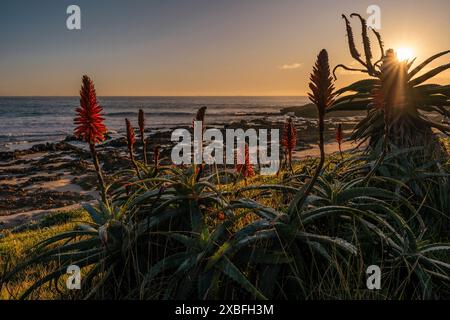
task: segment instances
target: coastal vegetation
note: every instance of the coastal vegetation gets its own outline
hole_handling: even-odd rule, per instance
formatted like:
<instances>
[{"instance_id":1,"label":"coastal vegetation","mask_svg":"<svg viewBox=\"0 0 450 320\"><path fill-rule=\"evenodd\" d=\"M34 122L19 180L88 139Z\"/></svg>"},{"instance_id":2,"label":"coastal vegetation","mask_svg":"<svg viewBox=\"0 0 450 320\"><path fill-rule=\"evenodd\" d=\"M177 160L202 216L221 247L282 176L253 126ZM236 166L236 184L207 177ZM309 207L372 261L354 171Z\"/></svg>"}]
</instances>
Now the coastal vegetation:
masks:
<instances>
[{"instance_id":1,"label":"coastal vegetation","mask_svg":"<svg viewBox=\"0 0 450 320\"><path fill-rule=\"evenodd\" d=\"M83 77L76 132L88 145L97 174L100 197L96 205L84 204L84 209L70 214L58 214L43 221L36 229L13 233L0 240L0 254L6 258L0 265L2 298L109 299L450 299L450 293L450 180L449 142L438 135L433 128L447 134L450 128L427 118L433 113L447 117L450 104L450 86L423 83L450 67L445 65L421 74L426 65L450 51L439 53L413 69L413 61L399 61L393 50L385 50L380 35L373 31L381 52L380 60L374 61L366 24L361 16L353 14L361 23L364 57L357 50L350 21L345 17L350 53L363 67L357 70L371 77L336 90L327 50L320 51L311 74L309 96L317 111L318 137L320 158L292 161L292 151L300 134L293 126L291 118L287 118L282 135L286 163L275 176L263 176L250 162L246 145L243 164L221 167L203 164L175 165L161 156L159 146L149 154L145 145L145 115L140 111L138 120L141 148L137 151L132 119L126 120L129 161L124 168L106 176L98 159L96 144L102 140L106 131L92 81L88 76ZM326 155L324 134L328 112L362 110L365 116L355 127L351 138L361 144L367 141L367 147ZM68 290L66 286L67 268L74 264L82 269L82 290ZM380 290L370 290L366 288L367 267L377 265L382 271ZM16 237L28 237L31 233L33 248L18 248L13 244ZM193 120L207 122L207 109L201 108ZM340 147L344 136L342 127L337 123L336 140Z\"/></svg>"}]
</instances>

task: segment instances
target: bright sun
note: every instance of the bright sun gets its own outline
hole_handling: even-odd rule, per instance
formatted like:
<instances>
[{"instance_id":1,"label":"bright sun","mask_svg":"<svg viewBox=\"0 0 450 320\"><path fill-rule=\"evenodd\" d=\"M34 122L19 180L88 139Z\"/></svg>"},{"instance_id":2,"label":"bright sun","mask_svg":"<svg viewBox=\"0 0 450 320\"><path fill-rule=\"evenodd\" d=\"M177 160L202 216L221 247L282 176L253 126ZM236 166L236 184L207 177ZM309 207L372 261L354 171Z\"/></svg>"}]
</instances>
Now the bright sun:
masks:
<instances>
[{"instance_id":1,"label":"bright sun","mask_svg":"<svg viewBox=\"0 0 450 320\"><path fill-rule=\"evenodd\" d=\"M414 53L412 49L407 47L402 47L397 49L396 54L399 61L406 61L412 59L414 55Z\"/></svg>"}]
</instances>

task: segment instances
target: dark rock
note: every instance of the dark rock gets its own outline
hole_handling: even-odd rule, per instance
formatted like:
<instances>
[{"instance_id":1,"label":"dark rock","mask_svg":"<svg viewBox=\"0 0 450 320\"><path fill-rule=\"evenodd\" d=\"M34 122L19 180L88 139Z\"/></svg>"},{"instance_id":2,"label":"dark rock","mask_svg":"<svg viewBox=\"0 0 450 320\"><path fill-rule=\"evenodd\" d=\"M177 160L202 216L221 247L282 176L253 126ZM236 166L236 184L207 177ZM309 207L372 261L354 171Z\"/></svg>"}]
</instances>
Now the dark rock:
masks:
<instances>
[{"instance_id":1,"label":"dark rock","mask_svg":"<svg viewBox=\"0 0 450 320\"><path fill-rule=\"evenodd\" d=\"M62 141L67 142L71 142L82 141L82 139L77 137L73 135L69 135Z\"/></svg>"},{"instance_id":2,"label":"dark rock","mask_svg":"<svg viewBox=\"0 0 450 320\"><path fill-rule=\"evenodd\" d=\"M119 150L111 149L112 150L108 150L107 154L101 153L99 157L103 164L103 169L108 172L114 172L114 171L129 167L130 166L130 162L126 157L122 156L120 151Z\"/></svg>"},{"instance_id":3,"label":"dark rock","mask_svg":"<svg viewBox=\"0 0 450 320\"><path fill-rule=\"evenodd\" d=\"M16 158L15 156L15 152L0 152L0 161L11 161L15 159Z\"/></svg>"},{"instance_id":4,"label":"dark rock","mask_svg":"<svg viewBox=\"0 0 450 320\"><path fill-rule=\"evenodd\" d=\"M63 141L56 143L50 143L40 144L34 145L31 149L31 151L38 152L59 151L71 151L80 150L77 148Z\"/></svg>"},{"instance_id":5,"label":"dark rock","mask_svg":"<svg viewBox=\"0 0 450 320\"><path fill-rule=\"evenodd\" d=\"M127 146L127 140L125 137L121 137L121 138L114 139L104 143L103 145L102 143L102 147L103 147L122 148Z\"/></svg>"},{"instance_id":6,"label":"dark rock","mask_svg":"<svg viewBox=\"0 0 450 320\"><path fill-rule=\"evenodd\" d=\"M42 189L39 189L27 192L18 193L17 190L6 190L2 188L0 191L1 195L0 200L0 214L5 212L12 214L28 210L43 209L49 209L58 208L73 204L91 200L94 198L89 195L84 195L74 192L66 192L50 191Z\"/></svg>"}]
</instances>

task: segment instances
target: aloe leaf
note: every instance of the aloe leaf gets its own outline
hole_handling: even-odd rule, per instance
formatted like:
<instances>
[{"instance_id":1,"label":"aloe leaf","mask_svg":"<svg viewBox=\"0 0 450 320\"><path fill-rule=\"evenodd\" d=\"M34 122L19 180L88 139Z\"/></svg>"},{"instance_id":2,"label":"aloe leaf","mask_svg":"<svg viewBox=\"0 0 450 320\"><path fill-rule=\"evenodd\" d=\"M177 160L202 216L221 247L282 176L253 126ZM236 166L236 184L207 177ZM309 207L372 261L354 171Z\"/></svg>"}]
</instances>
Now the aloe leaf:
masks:
<instances>
[{"instance_id":1,"label":"aloe leaf","mask_svg":"<svg viewBox=\"0 0 450 320\"><path fill-rule=\"evenodd\" d=\"M254 287L251 283L241 272L229 259L226 258L216 265L216 267L233 280L237 282L240 286L251 294L255 298L261 300L268 300L258 289Z\"/></svg>"},{"instance_id":2,"label":"aloe leaf","mask_svg":"<svg viewBox=\"0 0 450 320\"><path fill-rule=\"evenodd\" d=\"M408 74L408 78L411 79L427 65L438 58L449 53L450 53L450 50L446 50L432 56L419 65L415 68Z\"/></svg>"}]
</instances>

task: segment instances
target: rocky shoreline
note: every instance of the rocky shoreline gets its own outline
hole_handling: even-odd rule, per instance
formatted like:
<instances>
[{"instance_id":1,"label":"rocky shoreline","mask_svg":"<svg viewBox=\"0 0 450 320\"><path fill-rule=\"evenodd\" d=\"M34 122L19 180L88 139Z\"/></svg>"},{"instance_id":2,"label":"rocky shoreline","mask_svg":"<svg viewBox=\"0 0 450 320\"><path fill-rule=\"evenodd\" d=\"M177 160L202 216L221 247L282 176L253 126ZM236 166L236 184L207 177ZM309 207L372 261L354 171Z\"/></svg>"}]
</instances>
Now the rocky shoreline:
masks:
<instances>
[{"instance_id":1,"label":"rocky shoreline","mask_svg":"<svg viewBox=\"0 0 450 320\"><path fill-rule=\"evenodd\" d=\"M27 150L4 152L0 152L0 229L3 217L20 214L35 210L48 210L61 208L95 200L98 194L96 190L96 177L87 146L72 136L68 136L62 142L38 144ZM127 154L125 136L110 138L98 147L99 157L106 175L110 174L124 168L129 168L130 164ZM297 152L305 152L315 146L317 134L316 121L312 119L296 118L295 122L299 133L298 138ZM241 128L245 130L249 128L282 129L283 121L279 118L274 120L268 117L252 121L243 120L226 125L214 125L208 126L223 130ZM165 130L148 132L148 142L149 158L153 158L153 150L156 145L161 146L163 160L168 161L173 144L170 139L172 130ZM326 137L328 141L334 141L335 125L331 120L327 126ZM343 122L344 130L351 128L355 124L351 121ZM136 153L139 160L141 146L138 141Z\"/></svg>"}]
</instances>

